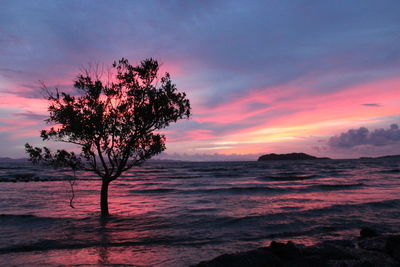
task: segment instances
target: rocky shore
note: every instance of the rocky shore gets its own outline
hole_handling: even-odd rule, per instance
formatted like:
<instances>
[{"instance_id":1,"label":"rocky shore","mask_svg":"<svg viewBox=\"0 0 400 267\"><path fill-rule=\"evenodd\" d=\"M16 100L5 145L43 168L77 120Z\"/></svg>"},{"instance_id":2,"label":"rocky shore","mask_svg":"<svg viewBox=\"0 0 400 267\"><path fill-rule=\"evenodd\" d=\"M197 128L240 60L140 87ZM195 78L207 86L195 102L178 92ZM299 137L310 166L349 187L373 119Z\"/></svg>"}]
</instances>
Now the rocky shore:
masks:
<instances>
[{"instance_id":1,"label":"rocky shore","mask_svg":"<svg viewBox=\"0 0 400 267\"><path fill-rule=\"evenodd\" d=\"M363 228L360 232L360 236L350 240L338 240L322 242L312 246L305 246L291 242L283 243L272 241L269 247L262 247L251 251L226 254L217 257L209 261L204 261L194 266L199 267L244 267L248 266L255 267L279 267L304 267L308 266L312 267L323 266L347 267L400 266L400 234L382 234L373 229L367 228Z\"/></svg>"}]
</instances>

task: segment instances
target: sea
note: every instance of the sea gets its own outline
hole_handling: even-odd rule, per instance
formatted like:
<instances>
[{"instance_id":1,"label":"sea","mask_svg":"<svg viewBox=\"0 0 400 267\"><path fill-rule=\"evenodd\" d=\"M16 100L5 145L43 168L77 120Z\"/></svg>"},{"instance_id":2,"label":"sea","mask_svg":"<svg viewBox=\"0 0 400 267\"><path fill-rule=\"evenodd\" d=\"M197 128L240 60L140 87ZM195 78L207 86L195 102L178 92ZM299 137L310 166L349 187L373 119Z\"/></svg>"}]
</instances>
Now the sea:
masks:
<instances>
[{"instance_id":1,"label":"sea","mask_svg":"<svg viewBox=\"0 0 400 267\"><path fill-rule=\"evenodd\" d=\"M383 232L400 232L400 158L378 159L248 162L148 162L129 171L110 185L109 197L110 217L105 219L100 218L99 203L101 181L93 173L81 172L73 173L66 169L52 169L30 165L26 162L0 162L0 266L61 266L68 265L97 266L110 265L143 266L189 266L225 253L243 251L269 245L272 240L285 242L289 240L299 244L310 245L324 240L353 239L357 237L361 227L371 227Z\"/></svg>"}]
</instances>

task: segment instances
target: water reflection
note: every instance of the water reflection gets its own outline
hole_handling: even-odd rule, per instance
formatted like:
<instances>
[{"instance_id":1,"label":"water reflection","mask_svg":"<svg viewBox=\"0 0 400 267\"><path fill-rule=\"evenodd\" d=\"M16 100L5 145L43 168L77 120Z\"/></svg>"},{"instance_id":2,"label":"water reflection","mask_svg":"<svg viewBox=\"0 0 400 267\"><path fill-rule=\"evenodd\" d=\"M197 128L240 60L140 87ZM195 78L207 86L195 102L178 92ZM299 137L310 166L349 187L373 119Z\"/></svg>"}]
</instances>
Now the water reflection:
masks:
<instances>
[{"instance_id":1,"label":"water reflection","mask_svg":"<svg viewBox=\"0 0 400 267\"><path fill-rule=\"evenodd\" d=\"M98 250L98 264L102 265L106 265L110 264L109 259L108 245L110 242L109 230L108 229L109 218L100 217L100 222L99 220L100 225L99 229L98 234L100 238L100 244L97 250Z\"/></svg>"},{"instance_id":2,"label":"water reflection","mask_svg":"<svg viewBox=\"0 0 400 267\"><path fill-rule=\"evenodd\" d=\"M321 238L338 238L344 233L353 233L363 225L374 226L387 230L398 228L398 220L400 181L399 176L400 162L378 163L369 163L333 161L321 163L265 164L255 162L243 163L174 163L150 164L141 169L136 169L111 184L109 193L111 218L99 218L99 199L100 182L84 175L87 180L79 180L76 189L75 209L69 208L66 181L2 183L0 189L0 214L7 214L0 217L0 265L8 264L55 265L81 264L85 265L134 264L168 266L186 266L222 253L246 249L266 244L273 239L291 239L310 244ZM17 259L23 255L25 261ZM19 216L28 214L33 216Z\"/></svg>"}]
</instances>

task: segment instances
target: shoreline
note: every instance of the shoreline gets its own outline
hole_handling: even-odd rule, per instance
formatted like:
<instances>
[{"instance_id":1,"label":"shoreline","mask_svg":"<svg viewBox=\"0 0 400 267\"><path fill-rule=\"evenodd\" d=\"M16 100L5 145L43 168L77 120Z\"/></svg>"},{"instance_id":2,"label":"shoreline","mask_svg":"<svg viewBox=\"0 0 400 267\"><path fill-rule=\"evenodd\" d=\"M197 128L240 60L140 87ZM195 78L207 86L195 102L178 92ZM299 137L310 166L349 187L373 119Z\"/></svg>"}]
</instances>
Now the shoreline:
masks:
<instances>
[{"instance_id":1,"label":"shoreline","mask_svg":"<svg viewBox=\"0 0 400 267\"><path fill-rule=\"evenodd\" d=\"M300 244L296 244L291 241L285 243L272 241L268 247L261 247L252 250L221 255L213 259L201 262L192 266L197 267L267 267L271 266L282 267L331 266L345 267L380 266L400 266L400 233L380 233L373 229L369 228L362 228L360 232L360 236L351 239L324 241L311 246L307 246Z\"/></svg>"}]
</instances>

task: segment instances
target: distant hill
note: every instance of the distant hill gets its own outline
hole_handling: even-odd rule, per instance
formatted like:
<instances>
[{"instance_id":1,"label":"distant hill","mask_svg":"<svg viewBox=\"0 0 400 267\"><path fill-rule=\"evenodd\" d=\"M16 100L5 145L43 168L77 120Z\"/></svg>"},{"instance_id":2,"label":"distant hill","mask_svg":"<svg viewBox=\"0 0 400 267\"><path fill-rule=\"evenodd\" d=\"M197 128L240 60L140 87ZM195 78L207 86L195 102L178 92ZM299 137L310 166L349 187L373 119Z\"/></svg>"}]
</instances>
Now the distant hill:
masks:
<instances>
[{"instance_id":1,"label":"distant hill","mask_svg":"<svg viewBox=\"0 0 400 267\"><path fill-rule=\"evenodd\" d=\"M184 162L186 161L171 159L150 159L145 162L155 162L153 163L162 162Z\"/></svg>"},{"instance_id":2,"label":"distant hill","mask_svg":"<svg viewBox=\"0 0 400 267\"><path fill-rule=\"evenodd\" d=\"M307 160L326 159L330 159L328 158L320 158L303 153L296 153L282 154L278 154L270 153L272 154L267 154L263 155L258 158L258 161L266 161L285 160Z\"/></svg>"},{"instance_id":3,"label":"distant hill","mask_svg":"<svg viewBox=\"0 0 400 267\"><path fill-rule=\"evenodd\" d=\"M24 158L15 159L7 157L0 157L0 162L28 162L28 159Z\"/></svg>"}]
</instances>

